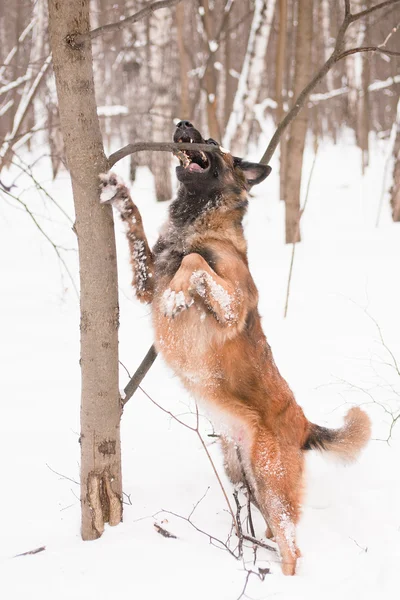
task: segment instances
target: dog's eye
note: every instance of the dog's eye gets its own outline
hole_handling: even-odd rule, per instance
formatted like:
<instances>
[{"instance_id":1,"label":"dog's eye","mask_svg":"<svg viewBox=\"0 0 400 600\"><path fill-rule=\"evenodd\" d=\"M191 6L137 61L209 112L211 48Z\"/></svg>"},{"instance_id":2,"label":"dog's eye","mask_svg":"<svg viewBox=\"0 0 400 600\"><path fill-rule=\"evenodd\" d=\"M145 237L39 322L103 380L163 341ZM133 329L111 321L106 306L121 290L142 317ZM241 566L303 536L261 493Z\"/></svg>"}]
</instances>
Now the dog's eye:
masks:
<instances>
[{"instance_id":1,"label":"dog's eye","mask_svg":"<svg viewBox=\"0 0 400 600\"><path fill-rule=\"evenodd\" d=\"M206 139L206 144L209 144L219 146L219 145L214 139L210 138L207 141Z\"/></svg>"}]
</instances>

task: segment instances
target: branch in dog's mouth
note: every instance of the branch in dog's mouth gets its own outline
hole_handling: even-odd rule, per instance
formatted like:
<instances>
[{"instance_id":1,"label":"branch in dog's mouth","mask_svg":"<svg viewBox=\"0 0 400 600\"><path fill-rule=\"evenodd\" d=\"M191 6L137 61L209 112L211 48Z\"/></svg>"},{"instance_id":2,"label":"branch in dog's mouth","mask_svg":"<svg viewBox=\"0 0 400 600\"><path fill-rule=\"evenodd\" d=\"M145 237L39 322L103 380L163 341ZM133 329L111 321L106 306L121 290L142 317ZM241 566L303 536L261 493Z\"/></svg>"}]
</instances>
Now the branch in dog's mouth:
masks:
<instances>
[{"instance_id":1,"label":"branch in dog's mouth","mask_svg":"<svg viewBox=\"0 0 400 600\"><path fill-rule=\"evenodd\" d=\"M189 171L194 172L202 172L206 170L209 166L209 161L205 152L201 151L178 150L174 152L174 155L178 157L182 166Z\"/></svg>"},{"instance_id":2,"label":"branch in dog's mouth","mask_svg":"<svg viewBox=\"0 0 400 600\"><path fill-rule=\"evenodd\" d=\"M185 150L209 153L212 152L222 153L223 151L219 146L210 144L185 142L181 143L169 142L136 142L138 143L129 144L109 156L109 166L110 168L117 162L123 158L131 154L142 151L166 151L174 153Z\"/></svg>"}]
</instances>

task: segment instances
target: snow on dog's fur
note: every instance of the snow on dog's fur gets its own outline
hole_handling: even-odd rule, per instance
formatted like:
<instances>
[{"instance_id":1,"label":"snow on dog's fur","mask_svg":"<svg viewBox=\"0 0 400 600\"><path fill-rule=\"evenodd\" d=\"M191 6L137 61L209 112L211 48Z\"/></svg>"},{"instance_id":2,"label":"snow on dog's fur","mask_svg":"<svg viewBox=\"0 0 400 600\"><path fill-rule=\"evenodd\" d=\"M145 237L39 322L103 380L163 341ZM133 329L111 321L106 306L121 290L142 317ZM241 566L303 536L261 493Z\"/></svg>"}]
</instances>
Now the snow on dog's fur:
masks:
<instances>
[{"instance_id":1,"label":"snow on dog's fur","mask_svg":"<svg viewBox=\"0 0 400 600\"><path fill-rule=\"evenodd\" d=\"M228 153L183 151L178 154L182 164L176 168L180 186L177 198L170 206L169 218L153 250L149 248L139 213L123 183L113 174L103 175L101 201L113 203L127 227L136 296L142 301L151 303L156 347L190 392L205 406L221 433L227 474L235 485L249 483L253 501L266 519L268 536L274 536L279 547L284 574L293 575L300 555L295 538L295 528L299 518L303 484L304 452L309 449L331 450L346 460L353 460L370 438L369 417L357 407L347 413L343 429L331 430L309 422L275 364L270 347L262 330L258 308L258 292L248 268L247 247L241 224L247 207L247 193L251 186L260 182L270 173L270 167L244 161ZM188 121L178 123L174 141L216 144L213 140L205 140Z\"/></svg>"}]
</instances>

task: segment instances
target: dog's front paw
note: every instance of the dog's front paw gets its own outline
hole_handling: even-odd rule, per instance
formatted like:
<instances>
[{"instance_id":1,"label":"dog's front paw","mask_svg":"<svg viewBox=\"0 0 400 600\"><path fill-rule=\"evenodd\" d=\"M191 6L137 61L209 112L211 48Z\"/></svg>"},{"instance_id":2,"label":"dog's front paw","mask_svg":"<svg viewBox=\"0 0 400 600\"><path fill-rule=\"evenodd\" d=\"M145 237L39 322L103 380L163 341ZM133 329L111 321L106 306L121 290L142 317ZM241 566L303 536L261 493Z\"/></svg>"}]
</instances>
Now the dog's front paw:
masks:
<instances>
[{"instance_id":1,"label":"dog's front paw","mask_svg":"<svg viewBox=\"0 0 400 600\"><path fill-rule=\"evenodd\" d=\"M100 202L103 204L108 203L112 203L113 199L117 196L120 188L125 186L121 179L113 172L109 172L107 173L103 173L99 175L101 182L101 187Z\"/></svg>"},{"instance_id":2,"label":"dog's front paw","mask_svg":"<svg viewBox=\"0 0 400 600\"><path fill-rule=\"evenodd\" d=\"M161 307L165 317L173 318L177 315L183 311L188 309L192 305L194 301L190 296L185 294L182 290L178 291L175 291L169 288L162 294Z\"/></svg>"},{"instance_id":3,"label":"dog's front paw","mask_svg":"<svg viewBox=\"0 0 400 600\"><path fill-rule=\"evenodd\" d=\"M111 172L99 175L101 182L100 204L112 204L123 216L126 212L128 217L131 214L133 205L128 188L126 187L121 178L120 178L114 173Z\"/></svg>"}]
</instances>

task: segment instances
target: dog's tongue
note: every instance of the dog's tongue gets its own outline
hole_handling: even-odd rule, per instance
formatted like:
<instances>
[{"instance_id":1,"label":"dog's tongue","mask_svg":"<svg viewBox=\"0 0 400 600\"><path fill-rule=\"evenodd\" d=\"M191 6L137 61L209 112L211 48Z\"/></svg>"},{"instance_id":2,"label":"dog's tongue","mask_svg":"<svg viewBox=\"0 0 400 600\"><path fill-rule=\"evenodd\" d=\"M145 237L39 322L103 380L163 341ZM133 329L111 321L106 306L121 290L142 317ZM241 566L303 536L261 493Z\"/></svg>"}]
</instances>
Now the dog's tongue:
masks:
<instances>
[{"instance_id":1,"label":"dog's tongue","mask_svg":"<svg viewBox=\"0 0 400 600\"><path fill-rule=\"evenodd\" d=\"M191 171L195 171L200 172L204 170L196 163L193 162L189 165L188 170Z\"/></svg>"}]
</instances>

